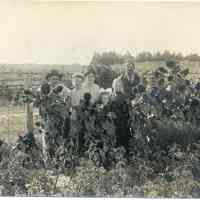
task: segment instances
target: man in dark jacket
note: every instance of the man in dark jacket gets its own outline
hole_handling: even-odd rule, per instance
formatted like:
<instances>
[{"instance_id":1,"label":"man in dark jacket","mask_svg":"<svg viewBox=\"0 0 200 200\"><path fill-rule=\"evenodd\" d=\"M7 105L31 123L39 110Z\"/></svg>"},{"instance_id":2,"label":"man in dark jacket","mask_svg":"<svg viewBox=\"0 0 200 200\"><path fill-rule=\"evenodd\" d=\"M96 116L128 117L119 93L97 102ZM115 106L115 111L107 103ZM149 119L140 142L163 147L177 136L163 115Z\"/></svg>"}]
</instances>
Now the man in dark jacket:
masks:
<instances>
[{"instance_id":1,"label":"man in dark jacket","mask_svg":"<svg viewBox=\"0 0 200 200\"><path fill-rule=\"evenodd\" d=\"M126 67L125 72L113 81L113 90L115 95L118 92L120 92L125 95L127 99L133 99L134 97L133 89L140 83L140 79L139 75L135 72L135 64L131 62L128 62L126 65Z\"/></svg>"}]
</instances>

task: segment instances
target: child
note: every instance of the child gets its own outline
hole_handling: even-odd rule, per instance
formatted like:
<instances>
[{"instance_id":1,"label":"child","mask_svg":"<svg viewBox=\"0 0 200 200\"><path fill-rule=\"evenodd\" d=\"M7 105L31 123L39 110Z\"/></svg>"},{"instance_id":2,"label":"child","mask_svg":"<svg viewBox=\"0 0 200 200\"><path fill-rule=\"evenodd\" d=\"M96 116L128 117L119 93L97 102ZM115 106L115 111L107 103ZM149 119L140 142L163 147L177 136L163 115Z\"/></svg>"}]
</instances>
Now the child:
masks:
<instances>
[{"instance_id":1,"label":"child","mask_svg":"<svg viewBox=\"0 0 200 200\"><path fill-rule=\"evenodd\" d=\"M100 94L99 99L96 104L97 109L100 111L101 110L106 110L104 111L108 110L106 109L109 105L111 99L112 89L110 88L106 89L102 89L101 87L100 92Z\"/></svg>"},{"instance_id":2,"label":"child","mask_svg":"<svg viewBox=\"0 0 200 200\"><path fill-rule=\"evenodd\" d=\"M71 94L71 103L72 107L78 106L80 105L80 101L83 97L84 92L83 94L82 84L84 80L84 78L83 74L79 73L77 73L72 76L73 80L71 81L73 81L74 89L72 89Z\"/></svg>"}]
</instances>

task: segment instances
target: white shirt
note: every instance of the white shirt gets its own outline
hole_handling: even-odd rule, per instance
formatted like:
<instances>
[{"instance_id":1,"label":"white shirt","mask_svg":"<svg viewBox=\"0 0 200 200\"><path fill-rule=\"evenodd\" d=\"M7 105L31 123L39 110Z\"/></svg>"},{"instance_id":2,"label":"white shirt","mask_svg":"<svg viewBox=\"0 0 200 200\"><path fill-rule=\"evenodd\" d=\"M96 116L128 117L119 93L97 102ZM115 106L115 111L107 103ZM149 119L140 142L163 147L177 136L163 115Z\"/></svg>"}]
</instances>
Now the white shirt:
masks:
<instances>
[{"instance_id":1,"label":"white shirt","mask_svg":"<svg viewBox=\"0 0 200 200\"><path fill-rule=\"evenodd\" d=\"M93 103L97 101L99 97L100 93L100 87L96 84L89 85L86 81L85 84L84 82L82 88L83 92L83 96L85 93L90 93L92 97L91 98L91 102Z\"/></svg>"},{"instance_id":2,"label":"white shirt","mask_svg":"<svg viewBox=\"0 0 200 200\"><path fill-rule=\"evenodd\" d=\"M63 88L62 90L59 94L59 95L67 99L67 98L71 96L71 90L65 86L63 85L62 84Z\"/></svg>"},{"instance_id":3,"label":"white shirt","mask_svg":"<svg viewBox=\"0 0 200 200\"><path fill-rule=\"evenodd\" d=\"M71 94L71 103L72 107L75 106L81 105L80 104L80 100L83 98L84 92L82 88L83 87L79 88L76 88L72 89Z\"/></svg>"}]
</instances>

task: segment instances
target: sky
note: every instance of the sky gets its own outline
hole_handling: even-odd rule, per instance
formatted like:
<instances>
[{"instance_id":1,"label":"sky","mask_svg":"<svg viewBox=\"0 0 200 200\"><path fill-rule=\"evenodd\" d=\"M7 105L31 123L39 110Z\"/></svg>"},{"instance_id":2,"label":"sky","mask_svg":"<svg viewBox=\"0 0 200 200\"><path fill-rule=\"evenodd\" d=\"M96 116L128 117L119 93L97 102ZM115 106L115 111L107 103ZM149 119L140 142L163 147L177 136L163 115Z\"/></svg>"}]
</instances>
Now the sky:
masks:
<instances>
[{"instance_id":1,"label":"sky","mask_svg":"<svg viewBox=\"0 0 200 200\"><path fill-rule=\"evenodd\" d=\"M180 52L184 54L193 53L200 53L200 2L164 2L82 2L65 2L29 1L0 1L0 63L21 64L19 63L58 64L69 64L78 63L88 65L94 52L113 51L124 54L127 50L134 55L144 50L153 52L160 51L167 49L171 51Z\"/></svg>"}]
</instances>

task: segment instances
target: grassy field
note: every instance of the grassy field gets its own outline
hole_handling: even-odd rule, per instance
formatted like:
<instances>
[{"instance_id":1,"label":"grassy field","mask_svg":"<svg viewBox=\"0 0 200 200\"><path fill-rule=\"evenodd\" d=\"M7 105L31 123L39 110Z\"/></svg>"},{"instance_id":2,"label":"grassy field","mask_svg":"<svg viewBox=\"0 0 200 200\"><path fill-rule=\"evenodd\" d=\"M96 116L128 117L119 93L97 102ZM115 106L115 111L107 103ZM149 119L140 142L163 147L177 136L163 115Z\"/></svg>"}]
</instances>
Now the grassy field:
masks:
<instances>
[{"instance_id":1,"label":"grassy field","mask_svg":"<svg viewBox=\"0 0 200 200\"><path fill-rule=\"evenodd\" d=\"M24 110L23 107L13 106L3 106L5 107L0 107L0 125L1 123L0 130L0 138L10 142L14 142L18 136L19 135L23 134L23 133L25 130L26 115Z\"/></svg>"},{"instance_id":2,"label":"grassy field","mask_svg":"<svg viewBox=\"0 0 200 200\"><path fill-rule=\"evenodd\" d=\"M3 139L8 142L15 142L19 135L24 135L26 131L26 112L25 107L21 106L14 106L9 105L5 106L1 106L0 109L0 139ZM36 120L36 117L35 118Z\"/></svg>"}]
</instances>

